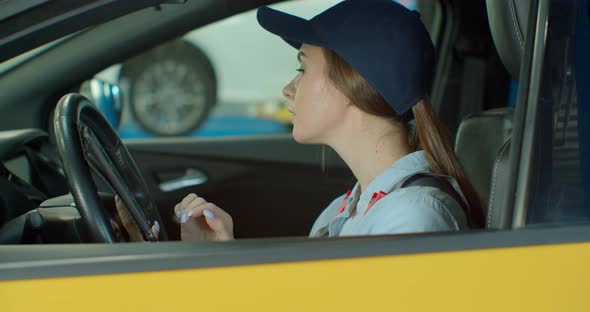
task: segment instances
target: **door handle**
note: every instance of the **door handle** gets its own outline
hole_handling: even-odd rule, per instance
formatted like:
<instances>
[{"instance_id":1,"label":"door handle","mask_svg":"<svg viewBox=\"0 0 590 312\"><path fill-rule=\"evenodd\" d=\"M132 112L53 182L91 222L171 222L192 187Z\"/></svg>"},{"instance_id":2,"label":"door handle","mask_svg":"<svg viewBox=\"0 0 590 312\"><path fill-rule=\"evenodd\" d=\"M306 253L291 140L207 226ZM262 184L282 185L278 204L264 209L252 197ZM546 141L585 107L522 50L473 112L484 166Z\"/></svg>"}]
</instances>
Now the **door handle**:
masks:
<instances>
[{"instance_id":1,"label":"door handle","mask_svg":"<svg viewBox=\"0 0 590 312\"><path fill-rule=\"evenodd\" d=\"M163 192L172 192L188 187L192 187L202 185L208 181L206 174L202 171L194 168L190 168L186 170L184 175L177 178L170 179L162 182L159 185L159 189Z\"/></svg>"}]
</instances>

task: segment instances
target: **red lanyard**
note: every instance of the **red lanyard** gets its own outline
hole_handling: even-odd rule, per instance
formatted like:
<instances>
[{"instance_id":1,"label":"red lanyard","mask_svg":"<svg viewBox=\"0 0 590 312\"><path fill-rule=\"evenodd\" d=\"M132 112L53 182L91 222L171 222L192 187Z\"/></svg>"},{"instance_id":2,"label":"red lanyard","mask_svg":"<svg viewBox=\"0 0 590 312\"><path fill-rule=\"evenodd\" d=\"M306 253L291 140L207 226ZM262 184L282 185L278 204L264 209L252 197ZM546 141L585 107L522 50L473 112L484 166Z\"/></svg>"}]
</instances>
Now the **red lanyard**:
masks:
<instances>
[{"instance_id":1,"label":"red lanyard","mask_svg":"<svg viewBox=\"0 0 590 312\"><path fill-rule=\"evenodd\" d=\"M348 199L350 196L352 192L352 190L348 190L341 204L341 206L339 210L337 215L342 214L340 213L344 212L344 211L348 204Z\"/></svg>"},{"instance_id":2,"label":"red lanyard","mask_svg":"<svg viewBox=\"0 0 590 312\"><path fill-rule=\"evenodd\" d=\"M381 191L378 193L373 193L372 197L363 215L366 215L368 212L374 205L376 203L382 198L387 195L385 192Z\"/></svg>"},{"instance_id":3,"label":"red lanyard","mask_svg":"<svg viewBox=\"0 0 590 312\"><path fill-rule=\"evenodd\" d=\"M363 215L366 215L368 212L379 200L387 195L387 193L381 191L378 193L374 192ZM352 192L352 190L348 190L345 196L342 201L340 208L338 211L337 215L339 215L344 212L344 211L348 205L348 201L350 196Z\"/></svg>"}]
</instances>

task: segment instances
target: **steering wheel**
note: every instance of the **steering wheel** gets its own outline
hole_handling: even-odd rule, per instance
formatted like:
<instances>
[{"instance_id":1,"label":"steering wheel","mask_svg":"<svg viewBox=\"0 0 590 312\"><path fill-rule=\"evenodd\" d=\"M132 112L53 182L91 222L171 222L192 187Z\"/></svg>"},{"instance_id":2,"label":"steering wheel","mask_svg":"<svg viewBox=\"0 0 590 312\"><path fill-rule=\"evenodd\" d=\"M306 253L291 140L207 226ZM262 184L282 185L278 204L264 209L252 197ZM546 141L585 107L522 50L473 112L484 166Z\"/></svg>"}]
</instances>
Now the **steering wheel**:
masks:
<instances>
[{"instance_id":1,"label":"steering wheel","mask_svg":"<svg viewBox=\"0 0 590 312\"><path fill-rule=\"evenodd\" d=\"M141 232L145 240L150 241L163 240L167 239L163 224L155 204L149 193L145 182L133 159L116 132L105 118L89 100L80 94L71 93L61 98L56 107L54 119L54 126L58 150L69 185L76 205L83 221L89 230L90 239L95 242L103 242L114 243L117 239L98 193L97 188L91 174L91 169L106 182L119 196ZM150 229L156 221L160 224L160 231L157 238Z\"/></svg>"}]
</instances>

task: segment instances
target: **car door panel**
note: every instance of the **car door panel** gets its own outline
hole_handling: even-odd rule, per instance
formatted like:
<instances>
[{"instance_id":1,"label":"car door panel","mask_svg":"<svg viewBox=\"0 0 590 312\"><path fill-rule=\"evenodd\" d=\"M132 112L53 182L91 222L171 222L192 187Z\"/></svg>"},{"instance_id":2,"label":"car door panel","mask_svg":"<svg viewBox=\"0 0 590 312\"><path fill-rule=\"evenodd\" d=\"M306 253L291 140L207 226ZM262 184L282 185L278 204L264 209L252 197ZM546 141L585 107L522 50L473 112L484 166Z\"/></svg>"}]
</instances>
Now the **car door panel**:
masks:
<instances>
[{"instance_id":1,"label":"car door panel","mask_svg":"<svg viewBox=\"0 0 590 312\"><path fill-rule=\"evenodd\" d=\"M127 145L144 174L145 179L165 221L170 237L179 238L178 226L172 223L173 208L183 197L192 192L217 205L229 213L234 219L236 237L256 237L306 235L320 212L336 197L346 192L355 182L353 176L336 153L326 148L324 169L322 170L322 147L298 145L289 135L282 136L203 139L186 138L137 141L127 141ZM170 191L162 191L161 184L182 177L188 171L202 173L207 182Z\"/></svg>"}]
</instances>

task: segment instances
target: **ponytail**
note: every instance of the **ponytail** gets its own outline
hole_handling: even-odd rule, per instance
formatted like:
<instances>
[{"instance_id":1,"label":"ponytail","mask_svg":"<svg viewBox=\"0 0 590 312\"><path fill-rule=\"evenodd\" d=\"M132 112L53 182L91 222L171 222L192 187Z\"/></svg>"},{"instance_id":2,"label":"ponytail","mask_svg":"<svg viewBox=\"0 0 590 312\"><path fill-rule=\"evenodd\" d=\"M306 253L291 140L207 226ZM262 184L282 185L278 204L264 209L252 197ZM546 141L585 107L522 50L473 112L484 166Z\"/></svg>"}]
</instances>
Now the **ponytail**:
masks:
<instances>
[{"instance_id":1,"label":"ponytail","mask_svg":"<svg viewBox=\"0 0 590 312\"><path fill-rule=\"evenodd\" d=\"M483 228L485 224L485 219L481 203L478 197L475 189L468 179L459 160L454 152L453 148L445 129L434 113L429 102L428 98L425 98L412 108L416 123L415 128L411 133L410 142L413 142L414 147L419 147L423 149L431 170L435 173L453 177L458 183L467 201L468 207L465 213L471 226L475 228Z\"/></svg>"}]
</instances>

